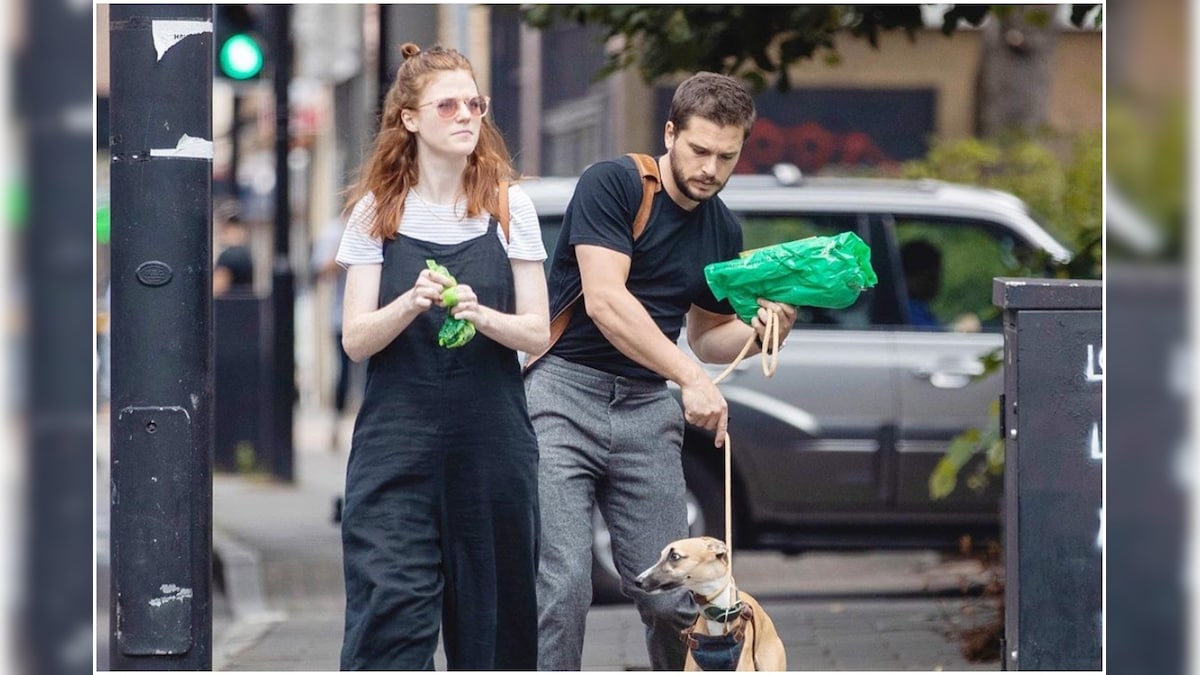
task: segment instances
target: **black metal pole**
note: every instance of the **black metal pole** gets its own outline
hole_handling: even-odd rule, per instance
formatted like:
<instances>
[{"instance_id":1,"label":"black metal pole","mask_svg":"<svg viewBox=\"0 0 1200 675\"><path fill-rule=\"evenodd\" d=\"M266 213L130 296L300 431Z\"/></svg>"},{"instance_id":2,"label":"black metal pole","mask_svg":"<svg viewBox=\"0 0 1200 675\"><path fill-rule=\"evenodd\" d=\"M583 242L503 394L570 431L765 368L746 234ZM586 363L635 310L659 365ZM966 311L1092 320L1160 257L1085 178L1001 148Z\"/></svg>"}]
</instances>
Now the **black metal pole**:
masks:
<instances>
[{"instance_id":1,"label":"black metal pole","mask_svg":"<svg viewBox=\"0 0 1200 675\"><path fill-rule=\"evenodd\" d=\"M212 5L113 5L110 11L111 125L112 397L111 456L111 582L110 665L112 670L209 670L212 666L212 616L211 599L213 374L211 268L212 242Z\"/></svg>"},{"instance_id":2,"label":"black metal pole","mask_svg":"<svg viewBox=\"0 0 1200 675\"><path fill-rule=\"evenodd\" d=\"M296 396L294 352L295 342L294 314L295 280L289 259L289 242L291 223L288 156L290 148L288 89L291 77L290 8L286 5L271 5L272 54L275 67L274 82L276 124L275 128L276 168L274 228L274 254L272 294L274 324L273 328L274 380L273 394L271 468L274 476L290 482L294 479L293 444L293 413Z\"/></svg>"},{"instance_id":3,"label":"black metal pole","mask_svg":"<svg viewBox=\"0 0 1200 675\"><path fill-rule=\"evenodd\" d=\"M238 179L238 173L241 152L240 143L241 130L242 94L235 89L232 101L232 117L230 137L230 149L231 147L229 174L228 179L232 198L240 201L241 197Z\"/></svg>"},{"instance_id":4,"label":"black metal pole","mask_svg":"<svg viewBox=\"0 0 1200 675\"><path fill-rule=\"evenodd\" d=\"M377 81L377 98L374 119L376 124L373 128L377 131L379 122L381 120L386 96L391 84L392 75L391 62L392 52L390 32L391 5L385 4L379 4L378 9Z\"/></svg>"}]
</instances>

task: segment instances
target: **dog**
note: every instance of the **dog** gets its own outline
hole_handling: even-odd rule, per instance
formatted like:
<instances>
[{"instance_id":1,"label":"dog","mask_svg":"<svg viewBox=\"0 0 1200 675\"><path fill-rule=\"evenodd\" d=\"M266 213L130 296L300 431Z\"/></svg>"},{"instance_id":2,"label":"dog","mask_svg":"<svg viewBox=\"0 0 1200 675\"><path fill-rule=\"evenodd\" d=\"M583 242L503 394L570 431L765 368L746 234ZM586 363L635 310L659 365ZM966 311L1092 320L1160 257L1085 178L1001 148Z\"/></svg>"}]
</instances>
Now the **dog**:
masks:
<instances>
[{"instance_id":1,"label":"dog","mask_svg":"<svg viewBox=\"0 0 1200 675\"><path fill-rule=\"evenodd\" d=\"M655 564L638 575L634 582L637 587L649 593L665 592L682 587L690 591L701 609L694 624L683 631L682 636L689 646L684 671L712 670L765 671L786 671L785 649L772 621L755 599L747 593L738 590L732 577L726 544L710 536L677 540L666 546Z\"/></svg>"}]
</instances>

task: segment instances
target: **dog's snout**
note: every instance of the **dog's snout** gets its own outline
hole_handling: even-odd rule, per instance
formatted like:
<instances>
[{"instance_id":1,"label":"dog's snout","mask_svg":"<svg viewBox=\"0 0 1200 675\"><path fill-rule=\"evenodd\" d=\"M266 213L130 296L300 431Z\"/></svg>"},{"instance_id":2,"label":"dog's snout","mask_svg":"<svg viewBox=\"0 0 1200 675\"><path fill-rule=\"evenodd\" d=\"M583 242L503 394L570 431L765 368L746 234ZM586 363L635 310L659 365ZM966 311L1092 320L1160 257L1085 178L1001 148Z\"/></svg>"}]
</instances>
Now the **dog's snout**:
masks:
<instances>
[{"instance_id":1,"label":"dog's snout","mask_svg":"<svg viewBox=\"0 0 1200 675\"><path fill-rule=\"evenodd\" d=\"M633 583L638 589L643 588L643 578L639 576L639 577L634 579Z\"/></svg>"}]
</instances>

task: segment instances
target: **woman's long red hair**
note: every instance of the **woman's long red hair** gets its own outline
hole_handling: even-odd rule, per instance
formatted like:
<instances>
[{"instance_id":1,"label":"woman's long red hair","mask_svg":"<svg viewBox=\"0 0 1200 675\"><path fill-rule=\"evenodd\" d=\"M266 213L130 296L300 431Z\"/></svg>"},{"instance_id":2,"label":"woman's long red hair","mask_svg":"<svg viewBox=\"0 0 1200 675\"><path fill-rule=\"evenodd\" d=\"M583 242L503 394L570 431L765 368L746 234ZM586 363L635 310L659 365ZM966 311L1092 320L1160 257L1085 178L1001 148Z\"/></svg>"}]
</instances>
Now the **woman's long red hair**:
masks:
<instances>
[{"instance_id":1,"label":"woman's long red hair","mask_svg":"<svg viewBox=\"0 0 1200 675\"><path fill-rule=\"evenodd\" d=\"M423 52L412 42L400 46L404 59L386 96L379 129L372 152L361 168L358 182L350 189L347 212L365 195L373 192L376 211L368 234L381 239L393 239L397 234L407 192L418 180L416 138L402 125L401 110L416 108L421 93L436 72L463 70L476 77L470 62L458 51L435 47ZM479 141L468 160L462 179L462 189L467 198L467 216L474 217L484 212L498 216L499 202L497 187L500 181L514 181L517 177L503 139L488 116L481 120Z\"/></svg>"}]
</instances>

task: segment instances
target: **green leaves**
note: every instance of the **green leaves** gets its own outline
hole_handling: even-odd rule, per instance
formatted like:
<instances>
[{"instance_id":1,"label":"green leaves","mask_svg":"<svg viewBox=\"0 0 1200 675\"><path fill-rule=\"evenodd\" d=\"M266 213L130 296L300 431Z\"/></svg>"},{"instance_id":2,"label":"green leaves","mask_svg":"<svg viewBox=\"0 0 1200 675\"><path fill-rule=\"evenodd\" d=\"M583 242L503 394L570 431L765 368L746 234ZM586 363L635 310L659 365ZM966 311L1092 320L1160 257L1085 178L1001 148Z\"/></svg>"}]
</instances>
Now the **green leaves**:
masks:
<instances>
[{"instance_id":1,"label":"green leaves","mask_svg":"<svg viewBox=\"0 0 1200 675\"><path fill-rule=\"evenodd\" d=\"M448 349L462 347L473 339L477 331L476 327L469 321L455 318L447 315L438 333L438 345ZM425 263L429 269L449 278L451 283L443 290L442 299L448 310L458 304L457 281L447 268L428 258Z\"/></svg>"},{"instance_id":2,"label":"green leaves","mask_svg":"<svg viewBox=\"0 0 1200 675\"><path fill-rule=\"evenodd\" d=\"M991 187L1012 193L1021 198L1053 235L1074 251L1075 259L1061 273L1072 278L1098 278L1102 276L1103 252L1100 244L1103 230L1104 162L1103 139L1100 133L1056 134L1047 132L1035 135L1014 134L992 139L968 138L935 142L925 158L906 162L900 174L907 179L932 178ZM1109 121L1110 148L1114 128L1120 121ZM1115 161L1110 150L1109 169L1113 173ZM1070 149L1056 154L1055 147Z\"/></svg>"},{"instance_id":3,"label":"green leaves","mask_svg":"<svg viewBox=\"0 0 1200 675\"><path fill-rule=\"evenodd\" d=\"M931 473L928 483L930 496L935 500L947 498L956 490L960 473L976 456L982 454L984 458L965 479L968 489L981 492L994 476L1002 475L1004 466L1004 446L999 427L999 401L992 403L990 411L993 423L983 429L970 429L957 436Z\"/></svg>"},{"instance_id":4,"label":"green leaves","mask_svg":"<svg viewBox=\"0 0 1200 675\"><path fill-rule=\"evenodd\" d=\"M461 347L471 341L476 333L476 328L471 322L447 316L438 334L438 342L440 346L449 349Z\"/></svg>"},{"instance_id":5,"label":"green leaves","mask_svg":"<svg viewBox=\"0 0 1200 675\"><path fill-rule=\"evenodd\" d=\"M546 29L564 21L600 27L605 45L617 45L616 49L606 49L607 61L598 76L602 77L635 65L645 81L650 82L682 72L708 71L739 75L758 91L773 82L779 90L786 91L789 87L786 75L787 66L798 60L811 58L819 49L833 50L835 34L842 28L843 6L815 5L532 5L522 11L523 20L532 27Z\"/></svg>"},{"instance_id":6,"label":"green leaves","mask_svg":"<svg viewBox=\"0 0 1200 675\"><path fill-rule=\"evenodd\" d=\"M455 277L451 274L447 268L430 259L426 259L427 268L434 272L446 277L449 279L449 286L452 287L457 284Z\"/></svg>"},{"instance_id":7,"label":"green leaves","mask_svg":"<svg viewBox=\"0 0 1200 675\"><path fill-rule=\"evenodd\" d=\"M648 84L680 74L703 70L739 76L758 92L772 85L781 92L791 89L787 73L792 65L818 57L827 62L838 60L837 37L866 40L874 49L879 47L881 33L902 30L912 42L925 25L920 5L789 5L761 4L693 5L600 5L545 4L524 6L521 10L522 20L532 28L547 29L561 23L598 26L608 59L597 75L597 80L634 66ZM979 27L990 15L1006 12L1006 6L950 5L943 18L941 32L949 37L963 24ZM1073 5L1071 18L1080 27L1096 4ZM1037 20L1049 20L1049 11L1037 10L1046 16Z\"/></svg>"}]
</instances>

